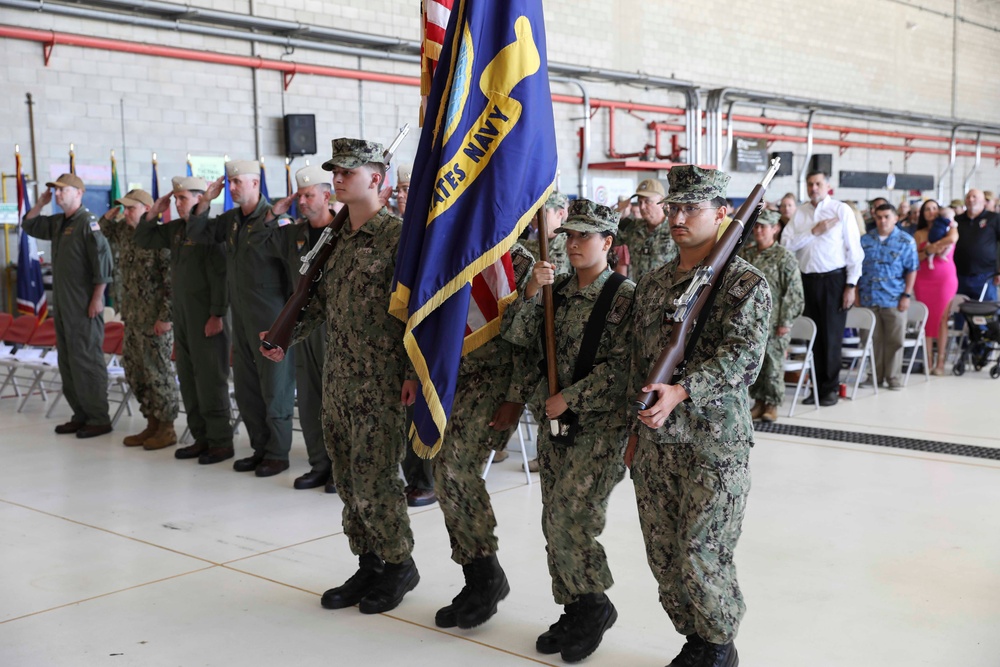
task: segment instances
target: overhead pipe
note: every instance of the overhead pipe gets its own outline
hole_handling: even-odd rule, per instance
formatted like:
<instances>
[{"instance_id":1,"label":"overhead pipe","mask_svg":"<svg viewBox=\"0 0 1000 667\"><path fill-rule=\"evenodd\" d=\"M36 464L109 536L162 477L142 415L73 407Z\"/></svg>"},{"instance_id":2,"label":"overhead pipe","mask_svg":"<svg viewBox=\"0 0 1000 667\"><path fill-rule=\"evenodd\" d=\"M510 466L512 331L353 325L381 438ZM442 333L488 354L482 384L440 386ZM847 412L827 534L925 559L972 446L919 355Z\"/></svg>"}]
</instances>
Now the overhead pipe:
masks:
<instances>
[{"instance_id":1,"label":"overhead pipe","mask_svg":"<svg viewBox=\"0 0 1000 667\"><path fill-rule=\"evenodd\" d=\"M875 143L821 138L814 138L813 143L817 145L835 146L842 148L858 148L885 151L898 151L908 153L920 153L936 155L948 155L950 150L942 148L918 147L896 144ZM807 139L801 136L736 130L732 133L736 137L762 139L792 143L806 143ZM975 151L958 151L956 155L964 157L975 157ZM1000 160L1000 153L996 157Z\"/></svg>"},{"instance_id":2,"label":"overhead pipe","mask_svg":"<svg viewBox=\"0 0 1000 667\"><path fill-rule=\"evenodd\" d=\"M950 156L948 164L941 174L938 179L937 197L939 202L944 200L944 178L953 172L957 159L957 144L956 139L959 128L958 124L952 128L949 152Z\"/></svg>"},{"instance_id":3,"label":"overhead pipe","mask_svg":"<svg viewBox=\"0 0 1000 667\"><path fill-rule=\"evenodd\" d=\"M722 160L720 163L720 168L728 167L730 157L732 153L734 142L732 123L732 111L734 102L730 101L726 114L727 122L727 135L726 150Z\"/></svg>"},{"instance_id":4,"label":"overhead pipe","mask_svg":"<svg viewBox=\"0 0 1000 667\"><path fill-rule=\"evenodd\" d=\"M969 191L972 178L980 166L982 156L981 133L977 131L976 140L975 160L972 167L966 176L963 185L963 196Z\"/></svg>"}]
</instances>

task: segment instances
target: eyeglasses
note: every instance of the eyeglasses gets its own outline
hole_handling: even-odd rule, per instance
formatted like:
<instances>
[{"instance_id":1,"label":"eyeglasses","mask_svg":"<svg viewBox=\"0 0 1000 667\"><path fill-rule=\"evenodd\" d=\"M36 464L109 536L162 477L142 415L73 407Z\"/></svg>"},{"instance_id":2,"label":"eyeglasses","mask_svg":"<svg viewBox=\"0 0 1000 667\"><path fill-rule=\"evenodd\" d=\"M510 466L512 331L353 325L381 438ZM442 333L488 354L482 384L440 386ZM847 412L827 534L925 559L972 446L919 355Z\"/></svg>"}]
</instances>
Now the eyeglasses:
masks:
<instances>
[{"instance_id":1,"label":"eyeglasses","mask_svg":"<svg viewBox=\"0 0 1000 667\"><path fill-rule=\"evenodd\" d=\"M718 209L719 207L710 206L708 207L702 207L695 205L684 205L682 206L671 204L663 206L668 217L675 218L682 212L686 218L691 218L699 215L701 211Z\"/></svg>"}]
</instances>

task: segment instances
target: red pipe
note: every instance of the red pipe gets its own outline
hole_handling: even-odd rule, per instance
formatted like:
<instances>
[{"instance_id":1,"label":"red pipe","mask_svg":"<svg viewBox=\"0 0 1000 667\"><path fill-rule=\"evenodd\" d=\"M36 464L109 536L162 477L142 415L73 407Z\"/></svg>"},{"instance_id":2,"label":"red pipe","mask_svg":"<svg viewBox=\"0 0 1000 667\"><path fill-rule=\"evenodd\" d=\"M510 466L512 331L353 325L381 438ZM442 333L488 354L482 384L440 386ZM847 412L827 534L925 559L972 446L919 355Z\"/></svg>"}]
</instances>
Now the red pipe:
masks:
<instances>
[{"instance_id":1,"label":"red pipe","mask_svg":"<svg viewBox=\"0 0 1000 667\"><path fill-rule=\"evenodd\" d=\"M908 153L918 153L944 155L950 155L950 150L925 147L910 146L895 144L879 144L841 140L814 138L812 143L822 145L837 146L843 148L865 148L875 150L896 151ZM792 143L806 143L807 139L802 137L762 132L754 132L734 131L732 136L745 138L764 139L770 141L780 141ZM962 157L975 157L975 153L967 151L957 151L956 155ZM1000 159L1000 153L993 157ZM991 155L984 155L984 157L991 157Z\"/></svg>"}]
</instances>

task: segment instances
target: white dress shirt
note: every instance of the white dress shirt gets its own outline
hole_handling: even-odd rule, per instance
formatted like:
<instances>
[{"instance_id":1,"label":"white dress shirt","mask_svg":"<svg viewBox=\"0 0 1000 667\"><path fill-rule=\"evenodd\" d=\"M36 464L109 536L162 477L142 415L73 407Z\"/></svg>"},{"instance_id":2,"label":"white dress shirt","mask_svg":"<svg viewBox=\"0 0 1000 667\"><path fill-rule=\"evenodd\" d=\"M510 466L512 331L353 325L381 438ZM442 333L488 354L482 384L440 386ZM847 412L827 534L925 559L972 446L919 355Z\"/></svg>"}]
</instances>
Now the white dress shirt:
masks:
<instances>
[{"instance_id":1,"label":"white dress shirt","mask_svg":"<svg viewBox=\"0 0 1000 667\"><path fill-rule=\"evenodd\" d=\"M856 218L852 210L844 203L827 196L816 205L807 202L799 206L792 221L783 229L781 244L796 255L802 273L824 273L847 267L847 283L856 285L861 274L864 254L860 244L860 234ZM811 230L819 221L835 217L840 221L821 235L813 235Z\"/></svg>"}]
</instances>

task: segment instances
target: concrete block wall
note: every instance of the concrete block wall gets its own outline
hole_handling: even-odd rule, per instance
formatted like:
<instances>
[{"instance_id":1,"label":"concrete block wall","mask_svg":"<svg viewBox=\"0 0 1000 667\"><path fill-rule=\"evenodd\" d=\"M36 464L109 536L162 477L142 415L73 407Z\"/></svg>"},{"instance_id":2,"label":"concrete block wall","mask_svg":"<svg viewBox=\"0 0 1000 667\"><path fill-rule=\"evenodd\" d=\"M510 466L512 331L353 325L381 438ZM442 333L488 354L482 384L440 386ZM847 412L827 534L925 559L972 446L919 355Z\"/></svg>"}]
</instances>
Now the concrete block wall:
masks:
<instances>
[{"instance_id":1,"label":"concrete block wall","mask_svg":"<svg viewBox=\"0 0 1000 667\"><path fill-rule=\"evenodd\" d=\"M826 3L761 0L752 4L707 0L697 3L590 0L545 0L549 60L690 80L706 91L725 86L944 116L952 114L952 59L957 62L953 112L958 117L1000 124L1000 89L994 81L1000 54L996 31L970 23L958 23L958 42L953 45L953 0L831 0ZM65 163L69 142L75 143L78 164L107 165L110 149L116 149L122 179L149 186L151 153L158 153L162 189L183 169L186 154L249 158L254 156L253 75L250 69L56 45L49 67L44 67L41 44L12 39L0 41L0 69L6 94L0 97L0 168L9 173L15 142L27 152L28 132L24 93L34 94L39 171L47 177L50 164ZM298 74L284 92L280 72L257 72L261 144L273 196L284 193L282 114L315 113L320 154L309 158L313 164L325 158L332 138L359 135L387 142L405 121L415 129L400 149L400 161L411 160L416 150L419 95L417 88ZM418 0L346 0L336 3L307 0L255 0L256 15L415 40L418 36ZM243 41L4 9L6 24L250 56L251 46ZM942 174L947 158L853 149L840 156L835 148L819 146L815 152L834 152L834 170L888 171L890 159L896 173ZM555 105L562 190L577 192L579 105ZM684 105L677 93L587 82L591 96L672 106ZM631 152L650 142L649 120L680 121L645 113L633 118L621 111L616 118L617 150ZM288 55L278 46L259 45L261 57L355 69L359 58L299 49ZM591 159L601 162L608 143L607 111L593 118ZM990 26L1000 25L1000 15L985 3L962 3L963 18ZM373 71L418 77L417 65L362 58L360 67ZM971 184L987 189L1000 190L1000 168L987 158ZM972 158L960 158L945 188L946 198L959 193ZM195 0L192 4L226 11L249 12L250 0ZM751 187L757 176L735 173L730 193L739 196ZM796 172L803 167L803 145L775 143L771 150L794 150ZM778 179L771 188L775 196L797 189L795 177ZM837 190L845 198L865 199L881 192ZM649 173L591 172L591 176L629 176L638 181ZM554 82L552 91L576 95L576 88ZM738 107L736 111L752 115L760 111Z\"/></svg>"}]
</instances>

